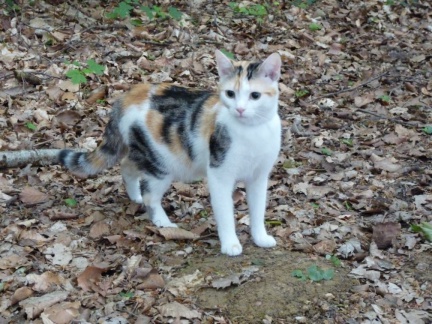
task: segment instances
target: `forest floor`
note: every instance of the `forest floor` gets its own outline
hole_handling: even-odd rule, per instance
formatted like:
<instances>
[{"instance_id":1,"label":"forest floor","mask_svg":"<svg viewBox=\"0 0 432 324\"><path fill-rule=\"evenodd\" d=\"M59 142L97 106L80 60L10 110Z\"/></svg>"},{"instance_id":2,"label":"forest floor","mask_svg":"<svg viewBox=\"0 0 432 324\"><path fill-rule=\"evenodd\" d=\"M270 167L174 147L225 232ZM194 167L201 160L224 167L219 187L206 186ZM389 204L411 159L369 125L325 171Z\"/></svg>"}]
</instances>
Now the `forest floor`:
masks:
<instances>
[{"instance_id":1,"label":"forest floor","mask_svg":"<svg viewBox=\"0 0 432 324\"><path fill-rule=\"evenodd\" d=\"M249 237L248 212L241 183L234 194L239 235L245 250L238 258L221 254L205 181L188 184L175 183L162 202L171 219L184 230L154 228L143 208L128 200L117 167L89 179L78 179L58 165L34 165L0 169L0 323L345 323L432 323L432 297L432 166L432 4L426 0L353 1L349 0L241 1L158 1L156 6L143 7L136 1L47 1L6 1L0 12L0 151L72 148L93 150L101 138L113 101L133 85L142 82L173 82L190 87L215 88L217 81L214 54L216 47L239 59L264 58L275 51L281 54L283 65L280 86L280 113L283 125L283 146L269 183L267 217L268 230L277 238L278 247L268 250L255 247Z\"/></svg>"}]
</instances>

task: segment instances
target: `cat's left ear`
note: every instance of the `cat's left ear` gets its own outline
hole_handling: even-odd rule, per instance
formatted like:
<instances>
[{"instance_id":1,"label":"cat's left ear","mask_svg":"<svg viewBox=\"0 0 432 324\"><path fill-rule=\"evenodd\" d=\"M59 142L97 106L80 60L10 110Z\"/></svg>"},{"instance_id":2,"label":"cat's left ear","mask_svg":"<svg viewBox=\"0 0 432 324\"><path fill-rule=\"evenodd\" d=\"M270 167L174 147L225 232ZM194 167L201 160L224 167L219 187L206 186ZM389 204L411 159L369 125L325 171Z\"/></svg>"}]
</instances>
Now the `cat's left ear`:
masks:
<instances>
[{"instance_id":1,"label":"cat's left ear","mask_svg":"<svg viewBox=\"0 0 432 324\"><path fill-rule=\"evenodd\" d=\"M281 64L282 64L280 55L277 53L273 53L262 63L260 67L258 72L260 76L267 77L271 79L273 81L278 81L280 77L281 71Z\"/></svg>"},{"instance_id":2,"label":"cat's left ear","mask_svg":"<svg viewBox=\"0 0 432 324\"><path fill-rule=\"evenodd\" d=\"M219 50L216 50L215 53L216 60L218 73L220 78L223 78L228 76L232 74L234 70L234 67L231 60Z\"/></svg>"}]
</instances>

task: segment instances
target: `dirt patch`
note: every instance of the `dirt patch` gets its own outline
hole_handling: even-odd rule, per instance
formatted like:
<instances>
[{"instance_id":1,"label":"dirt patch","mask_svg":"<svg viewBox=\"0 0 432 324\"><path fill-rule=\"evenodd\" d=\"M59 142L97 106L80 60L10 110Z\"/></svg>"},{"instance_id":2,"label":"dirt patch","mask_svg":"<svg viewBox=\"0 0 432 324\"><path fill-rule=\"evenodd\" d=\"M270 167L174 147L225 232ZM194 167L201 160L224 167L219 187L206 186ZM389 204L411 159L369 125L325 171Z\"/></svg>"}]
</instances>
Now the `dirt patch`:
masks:
<instances>
[{"instance_id":1,"label":"dirt patch","mask_svg":"<svg viewBox=\"0 0 432 324\"><path fill-rule=\"evenodd\" d=\"M265 250L249 246L242 257L230 258L223 256L206 257L204 260L194 257L188 260L190 265L183 270L182 274L190 274L197 270L214 275L216 277L222 277L241 272L245 268L256 265L259 269L249 280L242 284L224 289L206 288L201 289L196 292L197 305L202 309L216 310L236 323L261 323L266 317L277 318L284 318L294 322L295 317L322 318L334 319L341 316L346 318L348 313L348 297L350 288L359 283L355 279L348 277L348 270L341 267L335 269L334 279L320 282L303 281L293 276L292 272L299 269L305 272L309 266L316 265L324 269L333 268L332 264L324 258L311 257L303 253L277 250Z\"/></svg>"}]
</instances>

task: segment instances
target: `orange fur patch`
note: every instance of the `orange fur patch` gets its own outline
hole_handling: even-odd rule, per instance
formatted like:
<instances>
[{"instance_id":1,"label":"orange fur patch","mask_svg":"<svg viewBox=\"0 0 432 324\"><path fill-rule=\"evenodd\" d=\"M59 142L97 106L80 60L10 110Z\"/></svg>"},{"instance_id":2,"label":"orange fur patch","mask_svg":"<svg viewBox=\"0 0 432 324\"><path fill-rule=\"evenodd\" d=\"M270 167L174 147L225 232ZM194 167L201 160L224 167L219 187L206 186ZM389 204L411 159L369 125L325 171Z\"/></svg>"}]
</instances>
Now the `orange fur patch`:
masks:
<instances>
[{"instance_id":1,"label":"orange fur patch","mask_svg":"<svg viewBox=\"0 0 432 324\"><path fill-rule=\"evenodd\" d=\"M158 96L160 96L164 95L165 91L170 88L170 87L174 85L172 84L163 83L158 85L157 86L157 87L154 94Z\"/></svg>"},{"instance_id":2,"label":"orange fur patch","mask_svg":"<svg viewBox=\"0 0 432 324\"><path fill-rule=\"evenodd\" d=\"M175 128L171 128L170 131L170 141L169 148L174 154L179 155L183 152L185 153L183 149L183 147L178 134Z\"/></svg>"},{"instance_id":3,"label":"orange fur patch","mask_svg":"<svg viewBox=\"0 0 432 324\"><path fill-rule=\"evenodd\" d=\"M164 119L162 114L155 110L150 109L147 114L146 119L146 125L153 138L158 142L162 142L162 133L163 123Z\"/></svg>"},{"instance_id":4,"label":"orange fur patch","mask_svg":"<svg viewBox=\"0 0 432 324\"><path fill-rule=\"evenodd\" d=\"M149 98L150 88L151 90L151 85L149 84L139 84L134 86L133 86L131 90L123 97L123 101L122 104L123 110L127 109L132 105L139 104Z\"/></svg>"},{"instance_id":5,"label":"orange fur patch","mask_svg":"<svg viewBox=\"0 0 432 324\"><path fill-rule=\"evenodd\" d=\"M203 112L201 124L201 132L203 137L208 141L215 128L215 122L217 111L213 108L220 100L218 96L217 95L213 95L204 103L203 108Z\"/></svg>"},{"instance_id":6,"label":"orange fur patch","mask_svg":"<svg viewBox=\"0 0 432 324\"><path fill-rule=\"evenodd\" d=\"M273 88L267 88L269 89L266 89L262 92L266 95L271 96L276 96L277 94L277 90Z\"/></svg>"},{"instance_id":7,"label":"orange fur patch","mask_svg":"<svg viewBox=\"0 0 432 324\"><path fill-rule=\"evenodd\" d=\"M88 160L92 166L96 169L100 169L104 167L106 164L105 158L103 154L98 152L100 151L97 149L96 151L89 153ZM99 147L101 147L102 143Z\"/></svg>"}]
</instances>

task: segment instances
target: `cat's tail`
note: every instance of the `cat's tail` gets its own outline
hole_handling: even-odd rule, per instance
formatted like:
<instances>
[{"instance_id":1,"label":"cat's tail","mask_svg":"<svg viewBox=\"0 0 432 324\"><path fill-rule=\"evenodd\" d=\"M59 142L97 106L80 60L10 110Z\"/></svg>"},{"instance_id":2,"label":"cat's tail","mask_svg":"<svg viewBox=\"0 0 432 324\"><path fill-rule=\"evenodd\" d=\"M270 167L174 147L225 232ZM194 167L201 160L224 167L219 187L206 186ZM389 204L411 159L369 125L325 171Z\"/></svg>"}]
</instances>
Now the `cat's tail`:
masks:
<instances>
[{"instance_id":1,"label":"cat's tail","mask_svg":"<svg viewBox=\"0 0 432 324\"><path fill-rule=\"evenodd\" d=\"M62 164L73 173L81 177L83 177L96 174L115 165L126 153L127 149L119 129L119 123L121 116L121 103L116 103L113 108L110 120L107 125L103 137L103 139L99 146L92 152L83 152L66 149L60 151L58 158L61 164Z\"/></svg>"}]
</instances>

